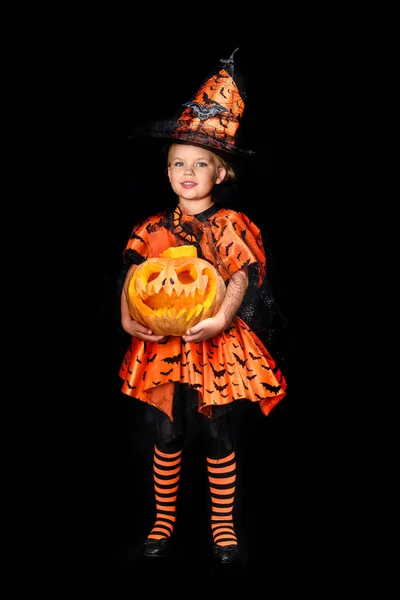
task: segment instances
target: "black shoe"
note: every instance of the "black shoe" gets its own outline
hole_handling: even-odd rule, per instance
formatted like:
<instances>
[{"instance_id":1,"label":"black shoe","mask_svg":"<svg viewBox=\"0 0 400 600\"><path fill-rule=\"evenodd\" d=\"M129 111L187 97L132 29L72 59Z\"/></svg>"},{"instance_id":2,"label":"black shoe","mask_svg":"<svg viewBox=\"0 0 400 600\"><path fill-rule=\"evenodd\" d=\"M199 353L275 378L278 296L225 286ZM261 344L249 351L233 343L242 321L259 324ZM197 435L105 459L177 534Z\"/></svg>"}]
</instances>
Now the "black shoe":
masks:
<instances>
[{"instance_id":1,"label":"black shoe","mask_svg":"<svg viewBox=\"0 0 400 600\"><path fill-rule=\"evenodd\" d=\"M222 546L215 544L213 546L213 556L215 560L222 564L226 564L234 562L239 559L239 546L237 545Z\"/></svg>"},{"instance_id":2,"label":"black shoe","mask_svg":"<svg viewBox=\"0 0 400 600\"><path fill-rule=\"evenodd\" d=\"M165 557L169 553L170 545L170 538L155 539L147 538L144 544L144 550L143 554L147 557Z\"/></svg>"}]
</instances>

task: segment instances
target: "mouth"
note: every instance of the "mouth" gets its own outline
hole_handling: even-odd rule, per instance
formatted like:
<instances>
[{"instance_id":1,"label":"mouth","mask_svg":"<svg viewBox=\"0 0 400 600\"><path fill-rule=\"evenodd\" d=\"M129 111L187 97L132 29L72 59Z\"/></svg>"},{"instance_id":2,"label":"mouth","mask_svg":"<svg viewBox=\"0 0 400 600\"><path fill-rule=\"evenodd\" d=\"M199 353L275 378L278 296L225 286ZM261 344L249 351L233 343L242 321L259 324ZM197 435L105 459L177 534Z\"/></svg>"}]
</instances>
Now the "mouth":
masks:
<instances>
[{"instance_id":1,"label":"mouth","mask_svg":"<svg viewBox=\"0 0 400 600\"><path fill-rule=\"evenodd\" d=\"M191 181L185 181L181 184L185 189L189 189L195 187L197 184Z\"/></svg>"}]
</instances>

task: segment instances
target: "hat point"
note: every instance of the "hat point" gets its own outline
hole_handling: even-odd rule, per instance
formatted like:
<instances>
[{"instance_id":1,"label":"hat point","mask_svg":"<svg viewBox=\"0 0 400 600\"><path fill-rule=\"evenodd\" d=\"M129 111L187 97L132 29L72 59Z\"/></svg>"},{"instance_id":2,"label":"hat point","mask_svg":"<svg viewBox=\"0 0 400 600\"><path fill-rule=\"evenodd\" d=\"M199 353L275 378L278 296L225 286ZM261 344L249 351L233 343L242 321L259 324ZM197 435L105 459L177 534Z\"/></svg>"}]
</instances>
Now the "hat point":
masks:
<instances>
[{"instance_id":1,"label":"hat point","mask_svg":"<svg viewBox=\"0 0 400 600\"><path fill-rule=\"evenodd\" d=\"M242 121L246 98L244 90L239 88L238 82L235 81L234 66L234 56L240 48L236 48L228 59L220 59L219 65L203 83L191 99L181 104L181 111L173 119L152 122L147 126L138 126L131 137L146 136L154 138L162 138L177 142L192 143L216 152L220 151L229 155L254 155L255 151L238 148L236 140L237 134Z\"/></svg>"}]
</instances>

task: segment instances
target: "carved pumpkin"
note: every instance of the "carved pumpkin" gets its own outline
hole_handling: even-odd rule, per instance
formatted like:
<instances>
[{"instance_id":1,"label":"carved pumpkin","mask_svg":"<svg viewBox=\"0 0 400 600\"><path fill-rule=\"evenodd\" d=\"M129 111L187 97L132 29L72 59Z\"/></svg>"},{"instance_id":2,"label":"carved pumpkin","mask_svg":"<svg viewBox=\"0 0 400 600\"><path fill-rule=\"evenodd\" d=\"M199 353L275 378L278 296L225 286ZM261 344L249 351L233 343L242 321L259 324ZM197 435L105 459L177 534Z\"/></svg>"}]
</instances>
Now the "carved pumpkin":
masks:
<instances>
[{"instance_id":1,"label":"carved pumpkin","mask_svg":"<svg viewBox=\"0 0 400 600\"><path fill-rule=\"evenodd\" d=\"M206 318L214 316L218 311L222 303L226 289L224 281L213 265L197 256L196 247L187 245L167 249L157 258L151 258L145 261L135 269L128 283L128 301L131 315L135 320L148 327L157 335L171 335L180 336L185 334L188 329Z\"/></svg>"}]
</instances>

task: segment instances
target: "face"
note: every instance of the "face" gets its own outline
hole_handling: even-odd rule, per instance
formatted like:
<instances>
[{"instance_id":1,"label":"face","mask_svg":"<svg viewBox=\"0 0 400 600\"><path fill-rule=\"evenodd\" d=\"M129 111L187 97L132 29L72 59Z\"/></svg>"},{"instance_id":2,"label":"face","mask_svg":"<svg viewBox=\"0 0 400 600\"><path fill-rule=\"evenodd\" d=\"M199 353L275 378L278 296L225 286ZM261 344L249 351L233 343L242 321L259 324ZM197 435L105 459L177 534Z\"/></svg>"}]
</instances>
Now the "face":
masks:
<instances>
[{"instance_id":1,"label":"face","mask_svg":"<svg viewBox=\"0 0 400 600\"><path fill-rule=\"evenodd\" d=\"M174 144L169 148L168 161L168 175L172 188L179 198L180 202L186 204L198 201L204 204L204 202L212 204L212 191L215 185L222 182L226 174L226 169L218 165L217 159L213 153L200 147L183 144Z\"/></svg>"}]
</instances>

